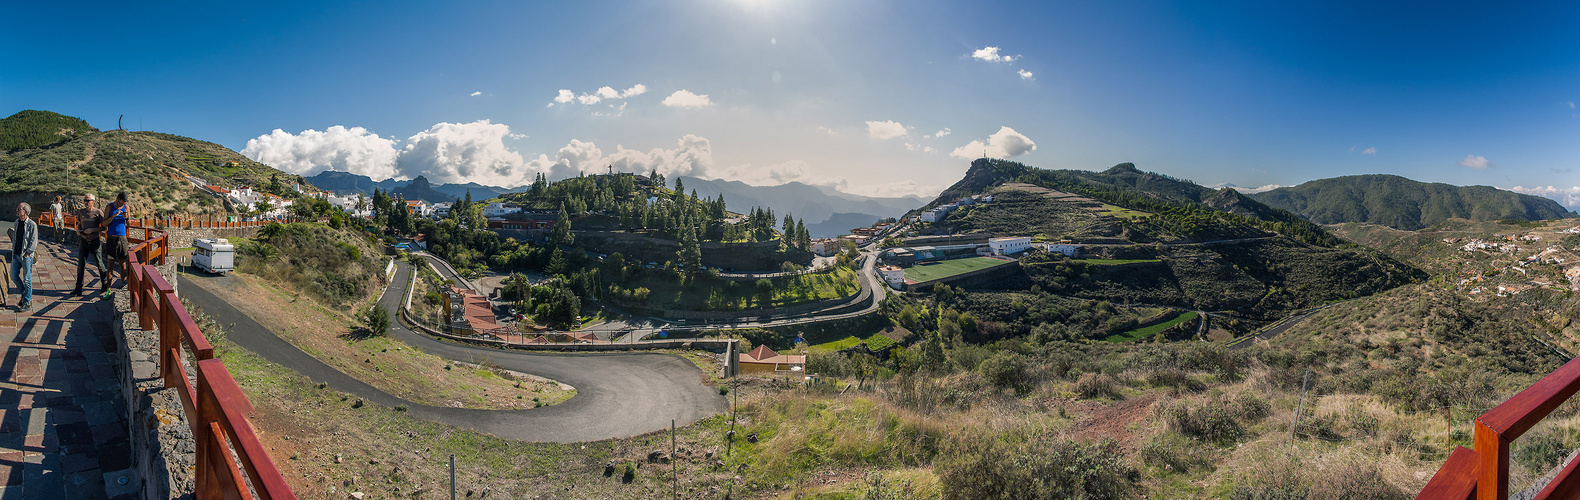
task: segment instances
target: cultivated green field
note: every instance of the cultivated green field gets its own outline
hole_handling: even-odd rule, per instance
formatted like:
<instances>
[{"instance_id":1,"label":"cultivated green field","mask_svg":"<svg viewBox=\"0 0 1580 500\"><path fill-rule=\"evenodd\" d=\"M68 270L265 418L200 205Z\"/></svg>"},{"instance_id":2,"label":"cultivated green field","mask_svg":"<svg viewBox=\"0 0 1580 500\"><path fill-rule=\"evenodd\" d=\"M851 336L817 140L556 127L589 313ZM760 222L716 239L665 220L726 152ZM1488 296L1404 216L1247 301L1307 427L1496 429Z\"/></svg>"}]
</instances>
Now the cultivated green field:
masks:
<instances>
[{"instance_id":1,"label":"cultivated green field","mask_svg":"<svg viewBox=\"0 0 1580 500\"><path fill-rule=\"evenodd\" d=\"M1131 342L1154 335L1168 328L1190 320L1194 320L1199 314L1195 312L1186 312L1162 323L1129 331L1119 334L1112 335L1103 339L1106 342Z\"/></svg>"},{"instance_id":2,"label":"cultivated green field","mask_svg":"<svg viewBox=\"0 0 1580 500\"><path fill-rule=\"evenodd\" d=\"M985 257L973 257L967 258L950 260L929 264L919 264L905 270L906 278L918 282L924 282L956 275L1009 263L1008 261Z\"/></svg>"}]
</instances>

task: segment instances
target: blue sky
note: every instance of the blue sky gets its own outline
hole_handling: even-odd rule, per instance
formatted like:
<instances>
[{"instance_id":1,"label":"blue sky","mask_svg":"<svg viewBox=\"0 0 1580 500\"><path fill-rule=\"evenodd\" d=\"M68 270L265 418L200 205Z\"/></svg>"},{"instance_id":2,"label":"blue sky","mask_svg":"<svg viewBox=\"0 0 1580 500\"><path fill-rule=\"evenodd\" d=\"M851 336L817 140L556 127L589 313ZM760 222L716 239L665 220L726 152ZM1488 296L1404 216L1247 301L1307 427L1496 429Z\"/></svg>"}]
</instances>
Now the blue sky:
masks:
<instances>
[{"instance_id":1,"label":"blue sky","mask_svg":"<svg viewBox=\"0 0 1580 500\"><path fill-rule=\"evenodd\" d=\"M1099 170L1121 162L1207 184L1286 185L1337 175L1389 172L1425 181L1517 187L1580 205L1580 109L1580 35L1572 28L1580 3L1510 6L1487 3L1263 2L1018 2L676 0L627 2L271 3L268 7L162 2L10 6L0 21L0 46L8 47L8 62L0 72L0 113L42 108L84 118L103 129L125 114L125 125L214 141L291 172L348 170L381 178L426 175L435 181L519 185L543 171L555 177L609 168L740 179L758 185L798 180L864 194L931 194L955 181L982 151L1041 167Z\"/></svg>"}]
</instances>

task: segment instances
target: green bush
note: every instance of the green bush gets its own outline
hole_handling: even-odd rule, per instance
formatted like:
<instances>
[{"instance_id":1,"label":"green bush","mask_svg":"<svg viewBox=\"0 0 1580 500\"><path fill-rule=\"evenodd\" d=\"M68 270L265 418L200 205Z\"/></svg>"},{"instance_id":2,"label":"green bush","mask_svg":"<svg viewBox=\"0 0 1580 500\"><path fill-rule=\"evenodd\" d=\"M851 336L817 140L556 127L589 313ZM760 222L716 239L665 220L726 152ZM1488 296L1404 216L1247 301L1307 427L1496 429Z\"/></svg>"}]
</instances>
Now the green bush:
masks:
<instances>
[{"instance_id":1,"label":"green bush","mask_svg":"<svg viewBox=\"0 0 1580 500\"><path fill-rule=\"evenodd\" d=\"M1084 373L1078 379L1075 386L1076 393L1083 399L1092 399L1105 396L1120 400L1122 396L1118 391L1118 382L1113 376L1101 373Z\"/></svg>"},{"instance_id":2,"label":"green bush","mask_svg":"<svg viewBox=\"0 0 1580 500\"><path fill-rule=\"evenodd\" d=\"M371 335L381 337L387 335L389 330L390 322L388 310L384 308L382 304L374 304L366 309L363 314L365 323L368 330Z\"/></svg>"},{"instance_id":3,"label":"green bush","mask_svg":"<svg viewBox=\"0 0 1580 500\"><path fill-rule=\"evenodd\" d=\"M996 386L1003 388L1023 389L1028 385L1025 356L1011 351L1001 351L979 364L978 369L981 374Z\"/></svg>"}]
</instances>

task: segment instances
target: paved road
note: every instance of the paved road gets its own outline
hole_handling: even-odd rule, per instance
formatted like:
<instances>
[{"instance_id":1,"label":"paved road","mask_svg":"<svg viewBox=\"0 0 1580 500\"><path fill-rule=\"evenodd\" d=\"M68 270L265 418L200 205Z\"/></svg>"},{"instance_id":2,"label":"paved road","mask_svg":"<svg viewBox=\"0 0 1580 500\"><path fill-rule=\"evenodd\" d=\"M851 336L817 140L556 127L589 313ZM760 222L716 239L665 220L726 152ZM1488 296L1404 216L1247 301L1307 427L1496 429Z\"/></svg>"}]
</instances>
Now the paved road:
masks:
<instances>
[{"instance_id":1,"label":"paved road","mask_svg":"<svg viewBox=\"0 0 1580 500\"><path fill-rule=\"evenodd\" d=\"M379 301L392 313L391 336L438 357L470 362L481 357L502 368L546 377L575 387L579 394L564 403L542 408L519 410L482 410L427 406L406 401L345 375L275 336L271 331L202 288L227 285L228 277L183 277L182 293L223 324L234 323L227 339L269 360L337 389L387 407L406 406L412 416L474 430L504 438L528 441L577 442L631 436L668 428L672 419L682 426L727 409L727 400L700 382L704 374L689 361L675 355L648 353L529 353L506 351L443 341L409 331L395 318L410 280L410 265L399 261L396 276Z\"/></svg>"}]
</instances>

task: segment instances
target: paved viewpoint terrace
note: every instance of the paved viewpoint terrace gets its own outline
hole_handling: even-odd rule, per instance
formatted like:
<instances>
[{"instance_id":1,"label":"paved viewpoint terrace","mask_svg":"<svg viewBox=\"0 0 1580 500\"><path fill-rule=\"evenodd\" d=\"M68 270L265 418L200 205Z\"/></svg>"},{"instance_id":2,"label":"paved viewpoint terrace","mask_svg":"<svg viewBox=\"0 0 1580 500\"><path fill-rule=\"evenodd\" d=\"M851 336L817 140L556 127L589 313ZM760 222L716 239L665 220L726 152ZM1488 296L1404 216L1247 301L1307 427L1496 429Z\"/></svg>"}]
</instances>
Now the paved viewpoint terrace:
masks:
<instances>
[{"instance_id":1,"label":"paved viewpoint terrace","mask_svg":"<svg viewBox=\"0 0 1580 500\"><path fill-rule=\"evenodd\" d=\"M69 297L75 281L75 246L40 243L34 276L34 308L25 314L13 311L20 293L14 285L0 314L0 344L5 350L0 365L0 499L82 499L133 498L138 488L132 468L126 414L113 359L118 345L112 335L113 303L94 296ZM91 271L87 288L94 291L99 286ZM4 253L9 254L10 240L0 235Z\"/></svg>"}]
</instances>

